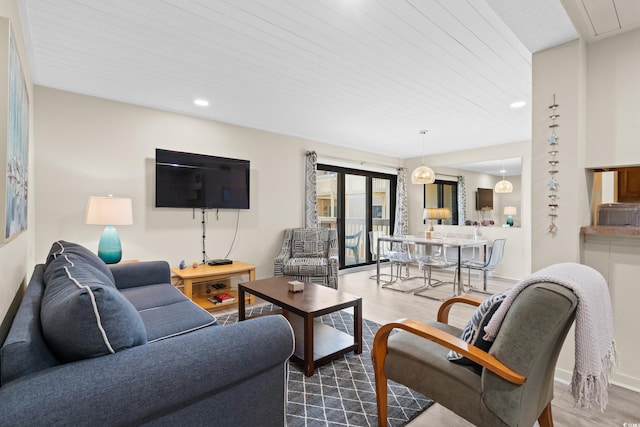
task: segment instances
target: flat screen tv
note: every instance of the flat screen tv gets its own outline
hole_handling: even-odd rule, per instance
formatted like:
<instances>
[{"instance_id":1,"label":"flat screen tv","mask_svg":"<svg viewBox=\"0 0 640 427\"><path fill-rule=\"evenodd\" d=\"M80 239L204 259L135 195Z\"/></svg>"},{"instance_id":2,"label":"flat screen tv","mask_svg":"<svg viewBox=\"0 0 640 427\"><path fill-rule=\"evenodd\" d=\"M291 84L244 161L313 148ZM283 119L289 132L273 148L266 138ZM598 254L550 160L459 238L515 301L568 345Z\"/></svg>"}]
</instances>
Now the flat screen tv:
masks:
<instances>
[{"instance_id":1,"label":"flat screen tv","mask_svg":"<svg viewBox=\"0 0 640 427\"><path fill-rule=\"evenodd\" d=\"M476 210L481 211L479 210L485 211L489 210L493 210L493 189L478 188L476 194Z\"/></svg>"},{"instance_id":2,"label":"flat screen tv","mask_svg":"<svg viewBox=\"0 0 640 427\"><path fill-rule=\"evenodd\" d=\"M226 209L249 209L250 195L250 161L244 160L220 157L160 149L156 149L156 186L155 207L181 208Z\"/></svg>"}]
</instances>

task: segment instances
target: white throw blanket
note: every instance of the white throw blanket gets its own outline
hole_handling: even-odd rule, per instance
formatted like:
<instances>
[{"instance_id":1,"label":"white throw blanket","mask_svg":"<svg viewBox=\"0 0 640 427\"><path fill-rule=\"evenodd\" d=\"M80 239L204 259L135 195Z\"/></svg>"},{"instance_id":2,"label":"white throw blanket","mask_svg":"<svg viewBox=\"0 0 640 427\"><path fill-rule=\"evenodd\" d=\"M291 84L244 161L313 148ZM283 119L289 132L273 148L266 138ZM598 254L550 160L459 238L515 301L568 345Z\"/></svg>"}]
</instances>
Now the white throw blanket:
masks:
<instances>
[{"instance_id":1,"label":"white throw blanket","mask_svg":"<svg viewBox=\"0 0 640 427\"><path fill-rule=\"evenodd\" d=\"M492 341L497 335L503 320L511 304L519 293L529 285L542 282L556 283L571 289L578 298L575 323L575 362L570 390L577 404L588 409L597 404L603 412L608 402L609 375L616 360L613 315L608 286L603 276L591 267L575 263L560 263L545 268L524 279L513 287L484 330L486 334L485 339Z\"/></svg>"}]
</instances>

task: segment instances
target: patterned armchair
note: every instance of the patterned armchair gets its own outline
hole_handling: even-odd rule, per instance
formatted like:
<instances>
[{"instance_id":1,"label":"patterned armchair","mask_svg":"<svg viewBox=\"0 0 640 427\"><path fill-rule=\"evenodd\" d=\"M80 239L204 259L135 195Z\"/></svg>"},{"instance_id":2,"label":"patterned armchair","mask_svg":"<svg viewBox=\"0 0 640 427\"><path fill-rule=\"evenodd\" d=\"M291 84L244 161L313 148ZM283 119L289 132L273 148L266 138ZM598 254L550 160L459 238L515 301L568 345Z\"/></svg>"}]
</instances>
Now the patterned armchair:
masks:
<instances>
[{"instance_id":1,"label":"patterned armchair","mask_svg":"<svg viewBox=\"0 0 640 427\"><path fill-rule=\"evenodd\" d=\"M274 262L274 275L279 276L286 275L295 277L300 280L305 280L332 288L337 289L338 285L338 268L339 264L337 231L332 229L314 228L294 228L285 230L281 250Z\"/></svg>"}]
</instances>

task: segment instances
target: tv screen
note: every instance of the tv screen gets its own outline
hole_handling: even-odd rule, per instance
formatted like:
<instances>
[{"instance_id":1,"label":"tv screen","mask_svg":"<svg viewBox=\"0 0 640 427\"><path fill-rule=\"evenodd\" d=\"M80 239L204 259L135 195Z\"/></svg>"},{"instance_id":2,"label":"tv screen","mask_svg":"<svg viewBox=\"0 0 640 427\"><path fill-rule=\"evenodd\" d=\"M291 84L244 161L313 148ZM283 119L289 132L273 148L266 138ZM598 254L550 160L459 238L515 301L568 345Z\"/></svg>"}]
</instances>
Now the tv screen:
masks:
<instances>
[{"instance_id":1,"label":"tv screen","mask_svg":"<svg viewBox=\"0 0 640 427\"><path fill-rule=\"evenodd\" d=\"M493 209L493 189L478 188L476 194L476 210L482 210L484 211Z\"/></svg>"},{"instance_id":2,"label":"tv screen","mask_svg":"<svg viewBox=\"0 0 640 427\"><path fill-rule=\"evenodd\" d=\"M155 207L222 209L249 209L249 181L250 161L244 160L220 157L160 149L156 149L156 192Z\"/></svg>"}]
</instances>

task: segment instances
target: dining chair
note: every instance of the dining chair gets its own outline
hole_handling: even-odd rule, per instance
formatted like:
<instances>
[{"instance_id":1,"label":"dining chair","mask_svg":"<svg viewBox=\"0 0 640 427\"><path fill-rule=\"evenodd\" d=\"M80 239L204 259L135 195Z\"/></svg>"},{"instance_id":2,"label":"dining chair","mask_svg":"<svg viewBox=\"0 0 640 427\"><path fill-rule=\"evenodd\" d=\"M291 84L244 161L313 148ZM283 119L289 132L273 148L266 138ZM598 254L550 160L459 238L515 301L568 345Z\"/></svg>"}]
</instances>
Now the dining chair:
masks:
<instances>
[{"instance_id":1,"label":"dining chair","mask_svg":"<svg viewBox=\"0 0 640 427\"><path fill-rule=\"evenodd\" d=\"M505 238L501 239L495 239L489 250L489 255L486 260L482 262L474 260L463 261L460 267L468 269L468 285L467 292L475 292L487 294L491 294L491 292L487 291L487 272L495 270L503 261L504 255L504 250L506 242ZM472 286L471 281L471 270L483 271L483 290L479 289Z\"/></svg>"},{"instance_id":2,"label":"dining chair","mask_svg":"<svg viewBox=\"0 0 640 427\"><path fill-rule=\"evenodd\" d=\"M408 240L403 242L396 242L380 241L380 260L387 259L390 264L390 269L389 280L383 282L382 288L387 289L394 290L406 293L415 291L416 287L407 287L404 282L409 283L409 266L414 260L411 250L412 243ZM374 258L377 256L378 248L378 239L384 235L382 231L369 231L370 245L370 249ZM369 277L378 280L377 274ZM394 276L394 266L396 271ZM405 272L403 275L403 268Z\"/></svg>"},{"instance_id":3,"label":"dining chair","mask_svg":"<svg viewBox=\"0 0 640 427\"><path fill-rule=\"evenodd\" d=\"M413 251L416 245L411 241L407 240L401 243L395 242L390 246L393 248L390 252L393 254L390 258L391 262L396 264L396 278L390 282L385 283L381 286L383 289L387 289L404 293L412 293L423 288L425 284L419 283L416 286L414 281L420 277L412 277L410 274L410 267L416 260ZM402 270L404 267L404 275Z\"/></svg>"},{"instance_id":4,"label":"dining chair","mask_svg":"<svg viewBox=\"0 0 640 427\"><path fill-rule=\"evenodd\" d=\"M398 254L394 253L390 250L389 242L382 241L380 244L380 254L378 254L378 239L384 235L383 231L374 230L368 232L369 238L369 246L371 254L373 260L376 261L379 255L381 261L389 261L390 273L380 273L380 277L386 276L389 277L388 283L394 281L393 266L397 265L400 269L402 264L398 265ZM375 274L368 277L373 280L378 280L378 275Z\"/></svg>"},{"instance_id":5,"label":"dining chair","mask_svg":"<svg viewBox=\"0 0 640 427\"><path fill-rule=\"evenodd\" d=\"M344 244L345 250L351 250L355 260L355 264L360 264L359 255L359 247L361 239L362 231L361 229L355 233L350 235L344 235Z\"/></svg>"},{"instance_id":6,"label":"dining chair","mask_svg":"<svg viewBox=\"0 0 640 427\"><path fill-rule=\"evenodd\" d=\"M440 297L432 295L430 291L437 287L452 283L453 287L453 292L452 296L456 296L457 274L457 252L454 257L454 251L444 245L417 245L415 249L414 257L418 264L419 269L423 271L424 281L424 286L414 291L414 295L436 300L441 301L446 300L447 296ZM432 273L433 269L449 269L454 268L453 282L439 280L432 282Z\"/></svg>"}]
</instances>

